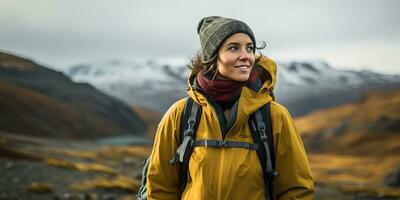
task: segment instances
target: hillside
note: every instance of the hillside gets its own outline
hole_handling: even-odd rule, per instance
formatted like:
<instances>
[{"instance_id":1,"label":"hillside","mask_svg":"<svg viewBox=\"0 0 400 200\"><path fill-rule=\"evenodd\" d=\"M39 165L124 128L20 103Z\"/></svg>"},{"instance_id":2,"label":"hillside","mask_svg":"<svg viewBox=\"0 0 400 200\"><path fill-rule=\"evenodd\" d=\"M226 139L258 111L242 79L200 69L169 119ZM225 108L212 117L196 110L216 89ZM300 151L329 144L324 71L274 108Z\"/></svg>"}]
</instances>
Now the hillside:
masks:
<instances>
[{"instance_id":1,"label":"hillside","mask_svg":"<svg viewBox=\"0 0 400 200\"><path fill-rule=\"evenodd\" d=\"M381 155L400 154L400 90L394 90L383 92L372 92L364 97L359 101L334 108L315 112L307 116L296 119L296 124L304 139L305 146L309 151L321 153L322 152L329 153L355 155Z\"/></svg>"},{"instance_id":2,"label":"hillside","mask_svg":"<svg viewBox=\"0 0 400 200\"><path fill-rule=\"evenodd\" d=\"M8 132L50 138L95 138L101 136L112 136L112 133L120 133L124 130L119 126L102 117L83 109L77 110L71 106L39 93L31 90L22 88L1 79L0 80L0 130Z\"/></svg>"},{"instance_id":3,"label":"hillside","mask_svg":"<svg viewBox=\"0 0 400 200\"><path fill-rule=\"evenodd\" d=\"M136 106L132 108L146 124L148 128L146 134L147 137L153 139L154 139L157 129L158 125L161 120L163 116L162 113L149 109L145 107Z\"/></svg>"},{"instance_id":4,"label":"hillside","mask_svg":"<svg viewBox=\"0 0 400 200\"><path fill-rule=\"evenodd\" d=\"M10 131L14 133L19 133L42 136L70 138L96 138L100 137L133 134L140 135L146 131L146 125L138 115L133 111L131 107L120 101L97 90L88 84L84 83L75 83L62 73L53 70L40 65L30 60L5 53L0 52L0 92L1 98L0 111L1 125L0 130Z\"/></svg>"},{"instance_id":5,"label":"hillside","mask_svg":"<svg viewBox=\"0 0 400 200\"><path fill-rule=\"evenodd\" d=\"M306 116L295 119L295 123L303 139L305 145L314 179L318 185L328 185L336 187L345 192L349 192L357 195L356 199L364 199L365 196L375 196L370 199L398 199L400 196L400 181L399 176L400 156L400 90L393 90L391 91L372 91L360 100L352 103L329 109L316 111ZM338 199L335 194L333 199Z\"/></svg>"}]
</instances>

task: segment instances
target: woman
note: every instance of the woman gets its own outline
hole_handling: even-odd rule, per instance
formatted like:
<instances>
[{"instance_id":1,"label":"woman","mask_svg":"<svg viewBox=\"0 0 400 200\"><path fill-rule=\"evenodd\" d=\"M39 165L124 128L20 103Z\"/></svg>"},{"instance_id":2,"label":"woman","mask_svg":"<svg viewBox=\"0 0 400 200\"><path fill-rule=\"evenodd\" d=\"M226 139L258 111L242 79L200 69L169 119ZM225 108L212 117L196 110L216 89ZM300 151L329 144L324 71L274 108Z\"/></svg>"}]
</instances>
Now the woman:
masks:
<instances>
[{"instance_id":1,"label":"woman","mask_svg":"<svg viewBox=\"0 0 400 200\"><path fill-rule=\"evenodd\" d=\"M276 74L276 65L271 59L255 55L256 43L253 33L249 27L243 22L234 19L212 16L201 19L197 31L200 37L202 51L192 62L192 73L189 78L189 85L188 94L194 101L202 107L201 119L197 128L196 140L202 140L209 139L253 143L248 119L250 115L268 103L270 104L272 131L274 142L275 169L279 173L273 184L273 195L275 199L312 199L314 187L310 169L302 142L289 113L284 107L273 100L272 92L275 86ZM221 148L199 147L194 148L189 162L187 184L182 193L179 189L179 169L177 165L171 165L169 161L174 155L179 145L180 127L185 101L183 98L171 106L159 124L147 173L147 185L148 199L176 200L181 198L187 200L237 200L263 200L267 199L264 180L259 158L254 150L242 148ZM237 112L232 112L233 118L230 111L233 105L237 106ZM263 83L257 88L252 86L258 81Z\"/></svg>"}]
</instances>

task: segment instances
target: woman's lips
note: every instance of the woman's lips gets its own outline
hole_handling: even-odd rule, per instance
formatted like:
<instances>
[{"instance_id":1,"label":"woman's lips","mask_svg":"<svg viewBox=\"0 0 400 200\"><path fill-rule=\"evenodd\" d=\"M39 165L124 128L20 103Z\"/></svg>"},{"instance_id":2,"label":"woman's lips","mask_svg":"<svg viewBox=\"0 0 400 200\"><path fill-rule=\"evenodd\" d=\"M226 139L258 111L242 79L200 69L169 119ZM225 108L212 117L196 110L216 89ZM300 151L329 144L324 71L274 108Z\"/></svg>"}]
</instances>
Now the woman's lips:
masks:
<instances>
[{"instance_id":1,"label":"woman's lips","mask_svg":"<svg viewBox=\"0 0 400 200\"><path fill-rule=\"evenodd\" d=\"M248 65L239 65L235 67L238 69L242 72L248 72L250 68L250 66Z\"/></svg>"},{"instance_id":2,"label":"woman's lips","mask_svg":"<svg viewBox=\"0 0 400 200\"><path fill-rule=\"evenodd\" d=\"M249 68L249 65L236 65L238 66L234 66L237 68Z\"/></svg>"}]
</instances>

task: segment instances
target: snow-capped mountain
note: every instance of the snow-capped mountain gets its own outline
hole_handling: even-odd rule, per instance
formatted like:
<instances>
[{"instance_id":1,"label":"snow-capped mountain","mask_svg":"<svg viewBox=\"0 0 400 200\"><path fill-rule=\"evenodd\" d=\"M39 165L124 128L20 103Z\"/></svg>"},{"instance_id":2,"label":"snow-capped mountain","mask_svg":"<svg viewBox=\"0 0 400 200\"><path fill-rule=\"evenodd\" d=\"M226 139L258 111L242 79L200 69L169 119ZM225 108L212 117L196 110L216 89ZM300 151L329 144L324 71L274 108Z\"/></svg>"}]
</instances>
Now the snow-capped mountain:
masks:
<instances>
[{"instance_id":1,"label":"snow-capped mountain","mask_svg":"<svg viewBox=\"0 0 400 200\"><path fill-rule=\"evenodd\" d=\"M171 79L175 75L181 73L179 68L173 68L166 64L158 64L151 61L143 62L131 62L112 61L104 63L98 63L87 65L84 64L75 66L69 69L67 74L77 81L82 82L86 82L94 84L96 86L101 85L103 89L107 89L107 86L112 86L116 83L120 85L129 85L139 87L149 87L155 89L167 89L176 82L175 79ZM184 80L183 76L181 80Z\"/></svg>"},{"instance_id":2,"label":"snow-capped mountain","mask_svg":"<svg viewBox=\"0 0 400 200\"><path fill-rule=\"evenodd\" d=\"M331 107L361 99L366 93L378 90L387 90L400 88L400 75L387 75L365 70L361 71L339 70L335 69L323 61L294 61L286 63L278 63L278 70L277 85L275 92L278 102L283 103L294 116L299 116L307 114L314 110Z\"/></svg>"},{"instance_id":3,"label":"snow-capped mountain","mask_svg":"<svg viewBox=\"0 0 400 200\"><path fill-rule=\"evenodd\" d=\"M340 104L359 99L366 92L373 90L400 88L400 75L387 75L376 73L369 71L352 71L336 70L323 61L297 61L288 63L278 62L278 72L277 85L275 90L275 94L277 101L285 105L295 117L306 114L316 109L334 106ZM143 60L134 62L114 61L101 63L83 64L69 67L63 71L75 81L80 82L86 82L91 84L98 88L131 104L145 106L162 112L166 111L171 104L178 99L186 96L186 79L191 71L186 67L188 60L163 61L161 60Z\"/></svg>"},{"instance_id":4,"label":"snow-capped mountain","mask_svg":"<svg viewBox=\"0 0 400 200\"><path fill-rule=\"evenodd\" d=\"M176 100L186 95L186 78L189 71L185 66L184 61L175 60L173 61L149 61L137 61L131 62L117 61L113 61L101 63L85 64L78 65L67 68L64 72L76 82L84 82L89 83L101 90L107 93L117 97L132 105L138 105L148 107L163 112Z\"/></svg>"},{"instance_id":5,"label":"snow-capped mountain","mask_svg":"<svg viewBox=\"0 0 400 200\"><path fill-rule=\"evenodd\" d=\"M353 71L337 70L332 68L326 63L322 61L301 61L303 62L293 61L295 62L283 63L278 63L278 84L280 83L283 85L311 85L315 87L319 87L336 88L342 86L353 87L357 87L365 81L388 82L394 82L398 81L399 76L395 76L387 75L376 73L369 71L359 71L361 72Z\"/></svg>"}]
</instances>

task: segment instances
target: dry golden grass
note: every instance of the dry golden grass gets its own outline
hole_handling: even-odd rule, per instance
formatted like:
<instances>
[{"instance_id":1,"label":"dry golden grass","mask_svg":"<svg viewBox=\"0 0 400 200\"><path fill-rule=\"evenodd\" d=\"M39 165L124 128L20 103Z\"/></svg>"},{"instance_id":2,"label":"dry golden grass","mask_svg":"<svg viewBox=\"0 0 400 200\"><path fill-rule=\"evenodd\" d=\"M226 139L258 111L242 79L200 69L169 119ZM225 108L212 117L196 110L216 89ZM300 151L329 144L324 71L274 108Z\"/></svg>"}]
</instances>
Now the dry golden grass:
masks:
<instances>
[{"instance_id":1,"label":"dry golden grass","mask_svg":"<svg viewBox=\"0 0 400 200\"><path fill-rule=\"evenodd\" d=\"M97 153L103 157L110 158L116 158L131 157L140 159L144 159L149 156L151 152L151 148L143 146L117 146L113 147L105 147L100 149Z\"/></svg>"},{"instance_id":2,"label":"dry golden grass","mask_svg":"<svg viewBox=\"0 0 400 200\"><path fill-rule=\"evenodd\" d=\"M344 183L348 183L360 185L382 185L385 175L400 163L400 155L382 156L355 156L345 155L323 154L309 154L308 156L314 179L319 182Z\"/></svg>"},{"instance_id":3,"label":"dry golden grass","mask_svg":"<svg viewBox=\"0 0 400 200\"><path fill-rule=\"evenodd\" d=\"M118 174L110 167L106 166L102 164L94 163L77 163L69 162L65 160L55 159L46 159L47 164L54 166L59 167L70 169L75 169L81 171L93 171L105 173L110 174Z\"/></svg>"},{"instance_id":4,"label":"dry golden grass","mask_svg":"<svg viewBox=\"0 0 400 200\"><path fill-rule=\"evenodd\" d=\"M308 156L314 179L317 183L321 183L331 185L331 187L336 187L342 191L353 193L367 193L373 196L386 197L400 197L400 188L391 188L383 185L384 179L387 173L400 164L400 155L380 156L353 156L345 155L323 154L309 154Z\"/></svg>"},{"instance_id":5,"label":"dry golden grass","mask_svg":"<svg viewBox=\"0 0 400 200\"><path fill-rule=\"evenodd\" d=\"M75 157L83 158L87 159L91 159L93 160L97 158L98 158L98 156L96 152L90 151L85 151L71 150L67 150L64 152L66 156Z\"/></svg>"},{"instance_id":6,"label":"dry golden grass","mask_svg":"<svg viewBox=\"0 0 400 200\"><path fill-rule=\"evenodd\" d=\"M140 185L140 182L131 178L122 175L118 175L117 177L113 179L102 177L97 178L93 180L85 180L71 185L70 188L74 190L83 191L99 188L100 189L118 189L130 191L134 192L135 190L136 192Z\"/></svg>"},{"instance_id":7,"label":"dry golden grass","mask_svg":"<svg viewBox=\"0 0 400 200\"><path fill-rule=\"evenodd\" d=\"M65 156L76 158L82 158L95 161L103 158L111 160L116 160L118 161L126 157L130 157L138 159L143 159L147 157L151 152L151 148L144 146L105 146L95 150L74 150L58 148L50 148L45 151L53 153L61 154Z\"/></svg>"},{"instance_id":8,"label":"dry golden grass","mask_svg":"<svg viewBox=\"0 0 400 200\"><path fill-rule=\"evenodd\" d=\"M31 185L26 188L26 191L37 194L41 194L52 193L54 190L52 185L48 183L40 183L32 182Z\"/></svg>"},{"instance_id":9,"label":"dry golden grass","mask_svg":"<svg viewBox=\"0 0 400 200\"><path fill-rule=\"evenodd\" d=\"M358 185L342 185L338 187L340 188L339 189L345 192L356 193L356 194L361 193L368 193L372 195L372 196L381 197L400 198L400 189L393 188L379 187L370 186Z\"/></svg>"},{"instance_id":10,"label":"dry golden grass","mask_svg":"<svg viewBox=\"0 0 400 200\"><path fill-rule=\"evenodd\" d=\"M88 151L82 150L75 150L59 148L50 148L45 151L47 152L61 154L69 157L80 158L82 158L90 160L95 160L99 158L98 154L96 151L90 150L92 151L86 150Z\"/></svg>"}]
</instances>

